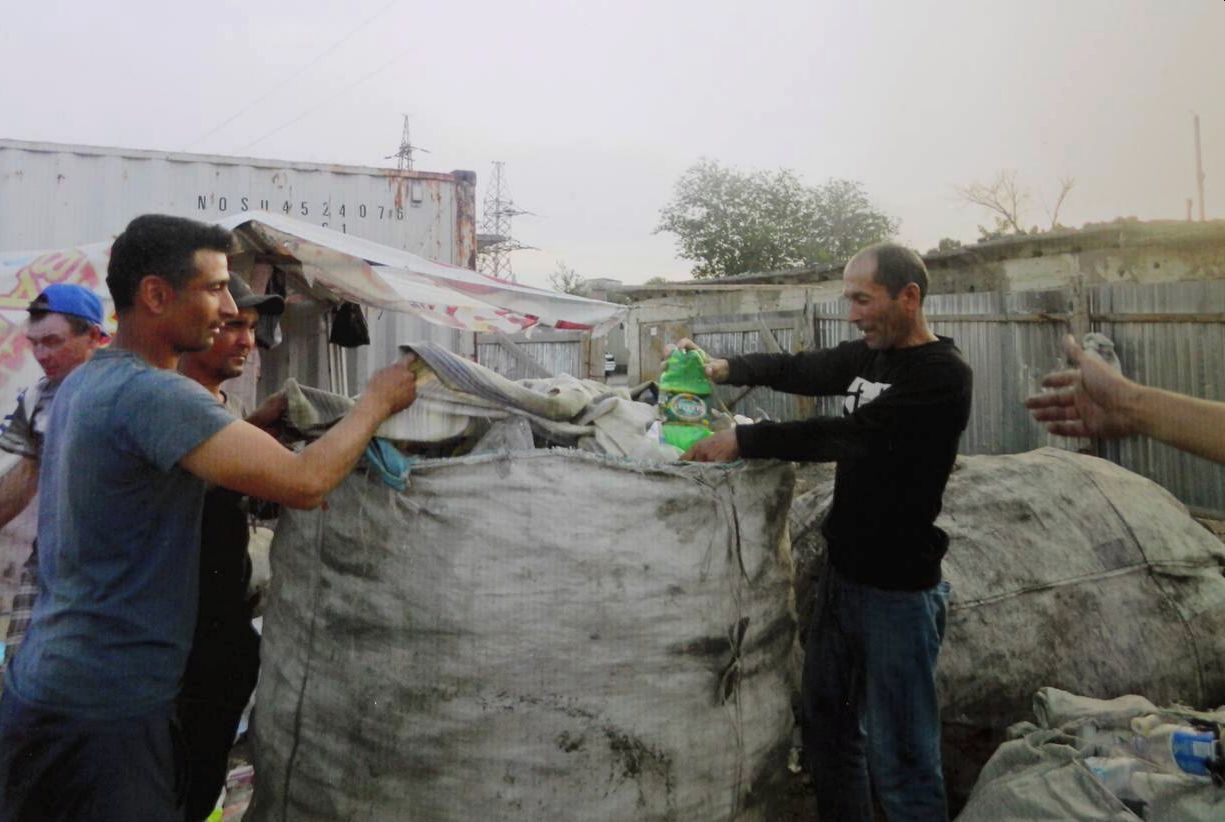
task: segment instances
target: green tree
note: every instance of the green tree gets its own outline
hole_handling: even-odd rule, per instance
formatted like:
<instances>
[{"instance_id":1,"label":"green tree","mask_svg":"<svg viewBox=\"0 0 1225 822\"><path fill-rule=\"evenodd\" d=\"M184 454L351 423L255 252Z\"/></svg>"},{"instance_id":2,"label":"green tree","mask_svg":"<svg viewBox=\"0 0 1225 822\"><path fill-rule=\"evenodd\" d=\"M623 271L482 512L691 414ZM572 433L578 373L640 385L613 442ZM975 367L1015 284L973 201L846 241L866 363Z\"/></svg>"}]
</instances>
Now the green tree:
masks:
<instances>
[{"instance_id":1,"label":"green tree","mask_svg":"<svg viewBox=\"0 0 1225 822\"><path fill-rule=\"evenodd\" d=\"M846 259L863 246L889 238L897 231L898 221L874 209L860 182L832 179L820 186L807 186L791 170L743 172L704 158L684 172L678 181L671 201L662 208L656 231L676 234L679 257L697 261L691 272L695 278L721 277Z\"/></svg>"},{"instance_id":2,"label":"green tree","mask_svg":"<svg viewBox=\"0 0 1225 822\"><path fill-rule=\"evenodd\" d=\"M824 185L811 190L812 210L814 215L813 236L805 247L804 262L835 262L848 259L858 250L869 244L888 239L897 233L899 221L875 210L861 183L843 179L830 179Z\"/></svg>"}]
</instances>

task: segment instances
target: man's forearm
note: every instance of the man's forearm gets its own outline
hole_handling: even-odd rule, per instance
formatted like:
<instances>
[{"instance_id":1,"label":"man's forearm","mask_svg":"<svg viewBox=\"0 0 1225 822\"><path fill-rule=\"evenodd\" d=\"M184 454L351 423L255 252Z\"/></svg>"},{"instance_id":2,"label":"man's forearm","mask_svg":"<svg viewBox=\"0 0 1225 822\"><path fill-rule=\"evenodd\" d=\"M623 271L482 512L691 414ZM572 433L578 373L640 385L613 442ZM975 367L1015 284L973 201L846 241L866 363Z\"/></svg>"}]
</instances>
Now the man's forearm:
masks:
<instances>
[{"instance_id":1,"label":"man's forearm","mask_svg":"<svg viewBox=\"0 0 1225 822\"><path fill-rule=\"evenodd\" d=\"M804 420L785 422L765 422L735 427L740 455L747 458L769 458L793 461L814 462L826 462L860 458L869 452L873 442L880 437L878 432L850 418L817 417Z\"/></svg>"},{"instance_id":2,"label":"man's forearm","mask_svg":"<svg viewBox=\"0 0 1225 822\"><path fill-rule=\"evenodd\" d=\"M410 405L414 397L414 378L405 361L377 371L367 385L367 390L352 409L323 436L296 454L289 451L266 432L244 421L234 420L180 459L179 465L202 479L257 498L297 508L313 508L322 504L327 493L337 486L354 466L379 424L392 412Z\"/></svg>"},{"instance_id":3,"label":"man's forearm","mask_svg":"<svg viewBox=\"0 0 1225 822\"><path fill-rule=\"evenodd\" d=\"M0 479L0 527L4 527L27 507L37 492L38 462L28 457L21 457Z\"/></svg>"},{"instance_id":4,"label":"man's forearm","mask_svg":"<svg viewBox=\"0 0 1225 822\"><path fill-rule=\"evenodd\" d=\"M1225 463L1225 403L1205 400L1146 386L1139 391L1126 413L1134 422L1137 432L1150 436L1175 447L1221 463Z\"/></svg>"},{"instance_id":5,"label":"man's forearm","mask_svg":"<svg viewBox=\"0 0 1225 822\"><path fill-rule=\"evenodd\" d=\"M386 410L364 397L347 414L321 437L307 446L297 455L304 475L315 479L319 487L319 496L323 496L338 485L352 470L378 427L387 415Z\"/></svg>"},{"instance_id":6,"label":"man's forearm","mask_svg":"<svg viewBox=\"0 0 1225 822\"><path fill-rule=\"evenodd\" d=\"M729 370L726 382L735 385L768 387L777 391L806 396L832 395L842 393L850 379L844 371L838 349L822 349L795 354L763 353L743 354L728 360Z\"/></svg>"}]
</instances>

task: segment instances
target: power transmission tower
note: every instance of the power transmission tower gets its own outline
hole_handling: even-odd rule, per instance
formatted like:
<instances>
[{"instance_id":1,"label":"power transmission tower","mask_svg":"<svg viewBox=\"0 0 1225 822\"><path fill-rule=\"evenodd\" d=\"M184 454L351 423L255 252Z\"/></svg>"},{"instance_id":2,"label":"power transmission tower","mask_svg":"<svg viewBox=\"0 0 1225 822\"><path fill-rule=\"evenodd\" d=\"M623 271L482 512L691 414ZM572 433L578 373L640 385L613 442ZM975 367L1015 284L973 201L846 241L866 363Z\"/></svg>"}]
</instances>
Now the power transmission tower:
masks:
<instances>
[{"instance_id":1,"label":"power transmission tower","mask_svg":"<svg viewBox=\"0 0 1225 822\"><path fill-rule=\"evenodd\" d=\"M533 248L519 243L511 235L511 222L513 217L533 213L518 208L511 198L503 173L504 162L494 160L491 181L487 187L483 203L483 215L481 231L478 235L478 270L496 278L515 281L509 254L514 251Z\"/></svg>"},{"instance_id":2,"label":"power transmission tower","mask_svg":"<svg viewBox=\"0 0 1225 822\"><path fill-rule=\"evenodd\" d=\"M413 171L413 152L418 151L429 153L428 149L411 144L409 119L408 115L403 115L403 125L401 142L396 154L388 155L385 159L397 158L397 167L399 171Z\"/></svg>"}]
</instances>

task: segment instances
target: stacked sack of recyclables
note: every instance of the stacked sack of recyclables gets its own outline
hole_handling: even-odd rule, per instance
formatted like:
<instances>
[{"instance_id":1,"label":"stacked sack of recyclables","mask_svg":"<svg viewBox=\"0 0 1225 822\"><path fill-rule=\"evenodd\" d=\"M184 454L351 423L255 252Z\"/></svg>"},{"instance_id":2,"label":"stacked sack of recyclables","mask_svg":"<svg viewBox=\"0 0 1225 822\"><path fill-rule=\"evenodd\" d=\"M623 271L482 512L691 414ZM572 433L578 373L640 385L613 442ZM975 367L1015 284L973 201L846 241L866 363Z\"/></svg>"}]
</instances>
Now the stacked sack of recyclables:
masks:
<instances>
[{"instance_id":1,"label":"stacked sack of recyclables","mask_svg":"<svg viewBox=\"0 0 1225 822\"><path fill-rule=\"evenodd\" d=\"M430 346L416 346L423 363L417 402L383 432L395 436L427 426L443 436L477 442L463 457L404 459L398 450L375 452L329 497L327 510L282 513L272 550L273 575L264 619L263 667L255 712L256 790L249 813L254 822L360 819L497 820L766 819L789 753L796 649L791 557L785 522L794 480L789 465L676 465L647 433L655 410L603 388L566 378L553 385L511 383ZM341 410L302 390L294 393L290 417L300 429L321 428Z\"/></svg>"}]
</instances>

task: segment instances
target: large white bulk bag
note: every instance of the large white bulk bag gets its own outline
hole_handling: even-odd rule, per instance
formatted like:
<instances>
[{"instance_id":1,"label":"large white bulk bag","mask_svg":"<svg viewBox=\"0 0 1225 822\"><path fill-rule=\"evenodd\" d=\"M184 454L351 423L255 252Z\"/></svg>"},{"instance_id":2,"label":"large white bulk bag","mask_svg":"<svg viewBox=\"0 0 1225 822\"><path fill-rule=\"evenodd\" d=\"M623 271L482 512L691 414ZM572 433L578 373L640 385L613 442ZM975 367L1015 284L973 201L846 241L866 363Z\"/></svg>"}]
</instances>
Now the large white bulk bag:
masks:
<instances>
[{"instance_id":1,"label":"large white bulk bag","mask_svg":"<svg viewBox=\"0 0 1225 822\"><path fill-rule=\"evenodd\" d=\"M774 781L783 778L791 738L795 643L791 557L785 528L794 475L785 464L654 466L563 450L423 462L412 469L407 492L393 491L359 469L329 496L327 511L283 512L272 549L273 576L264 621L263 667L254 714L256 788L249 817L257 822L329 820L728 820L767 819Z\"/></svg>"}]
</instances>

